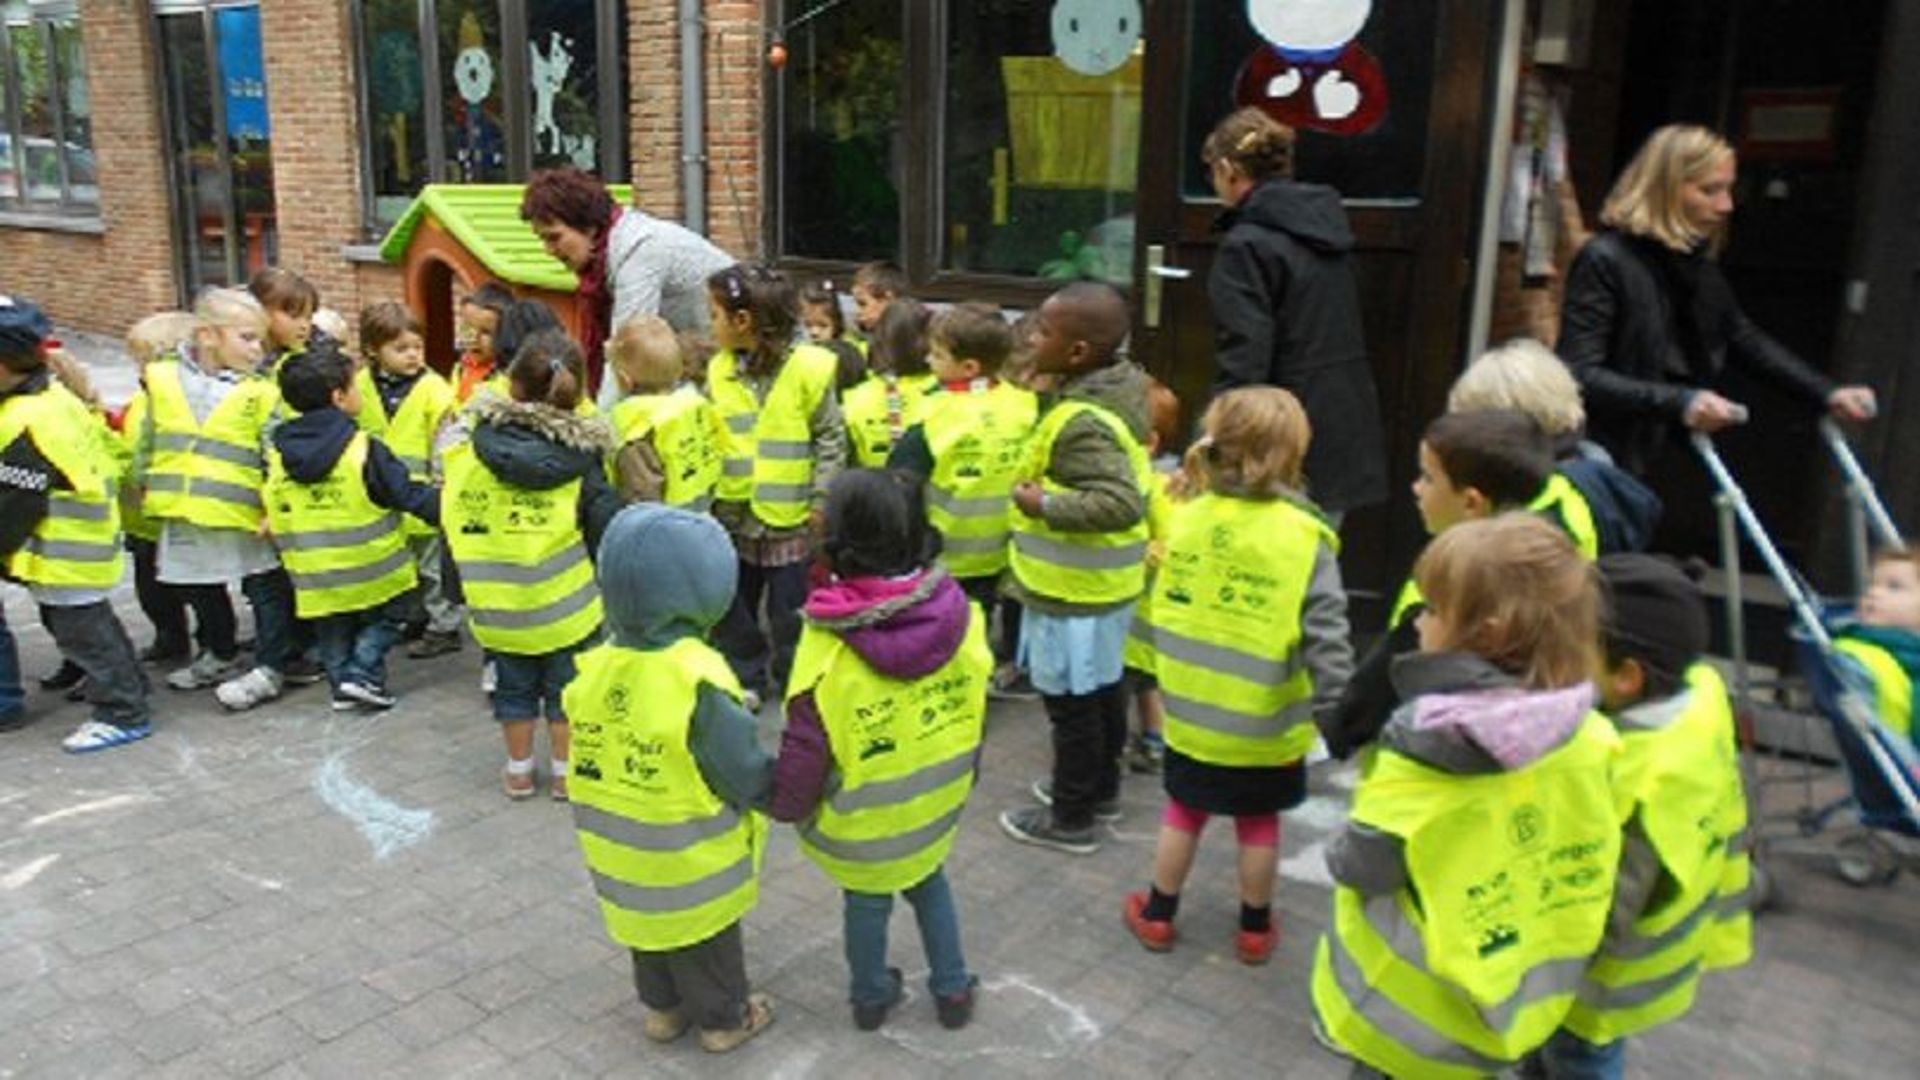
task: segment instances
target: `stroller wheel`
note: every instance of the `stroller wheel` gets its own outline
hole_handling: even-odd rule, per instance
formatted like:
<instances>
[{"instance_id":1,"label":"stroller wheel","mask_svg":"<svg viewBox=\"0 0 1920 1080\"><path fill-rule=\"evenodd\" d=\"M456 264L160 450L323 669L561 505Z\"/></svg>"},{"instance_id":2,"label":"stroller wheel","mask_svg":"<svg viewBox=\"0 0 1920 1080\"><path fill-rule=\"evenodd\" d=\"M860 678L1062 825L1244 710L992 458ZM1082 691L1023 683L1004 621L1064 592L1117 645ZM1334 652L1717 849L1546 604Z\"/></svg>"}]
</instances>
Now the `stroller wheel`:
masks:
<instances>
[{"instance_id":1,"label":"stroller wheel","mask_svg":"<svg viewBox=\"0 0 1920 1080\"><path fill-rule=\"evenodd\" d=\"M1835 856L1836 869L1843 880L1857 887L1889 884L1898 876L1901 867L1897 857L1869 834L1848 837L1839 843Z\"/></svg>"}]
</instances>

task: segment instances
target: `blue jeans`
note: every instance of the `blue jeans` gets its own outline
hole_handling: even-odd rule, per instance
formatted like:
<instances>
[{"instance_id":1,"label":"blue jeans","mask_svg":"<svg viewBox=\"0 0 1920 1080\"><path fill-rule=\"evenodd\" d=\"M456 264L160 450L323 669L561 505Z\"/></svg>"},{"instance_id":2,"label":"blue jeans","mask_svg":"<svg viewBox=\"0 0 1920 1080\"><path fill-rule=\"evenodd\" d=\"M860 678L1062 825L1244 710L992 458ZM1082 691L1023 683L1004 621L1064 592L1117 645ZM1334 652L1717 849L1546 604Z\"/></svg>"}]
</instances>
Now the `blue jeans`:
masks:
<instances>
[{"instance_id":1,"label":"blue jeans","mask_svg":"<svg viewBox=\"0 0 1920 1080\"><path fill-rule=\"evenodd\" d=\"M488 651L485 656L495 664L496 683L492 701L494 718L501 722L537 720L544 716L549 723L566 723L562 700L563 691L576 675L575 659L577 654L597 644L601 634L597 631L573 646L542 654L530 655Z\"/></svg>"},{"instance_id":2,"label":"blue jeans","mask_svg":"<svg viewBox=\"0 0 1920 1080\"><path fill-rule=\"evenodd\" d=\"M15 712L24 707L25 695L20 676L20 667L15 639L4 618L4 610L0 608L0 715Z\"/></svg>"},{"instance_id":3,"label":"blue jeans","mask_svg":"<svg viewBox=\"0 0 1920 1080\"><path fill-rule=\"evenodd\" d=\"M386 684L386 655L404 635L405 621L413 597L410 592L373 608L321 617L313 621L316 650L334 689L346 681L385 689Z\"/></svg>"},{"instance_id":4,"label":"blue jeans","mask_svg":"<svg viewBox=\"0 0 1920 1080\"><path fill-rule=\"evenodd\" d=\"M240 587L253 612L255 639L255 664L284 674L300 646L296 640L294 587L284 568L276 568L243 577Z\"/></svg>"},{"instance_id":5,"label":"blue jeans","mask_svg":"<svg viewBox=\"0 0 1920 1080\"><path fill-rule=\"evenodd\" d=\"M1539 1052L1539 1059L1544 1066L1548 1080L1622 1080L1625 1074L1626 1039L1619 1039L1604 1045L1592 1044L1563 1028L1556 1032Z\"/></svg>"},{"instance_id":6,"label":"blue jeans","mask_svg":"<svg viewBox=\"0 0 1920 1080\"><path fill-rule=\"evenodd\" d=\"M845 891L844 920L845 951L851 974L851 1001L857 1005L878 1005L891 1002L894 988L886 963L888 924L894 901L893 894L860 893ZM957 910L942 867L920 883L902 892L913 908L930 968L929 989L937 997L949 997L963 992L971 982L962 953Z\"/></svg>"}]
</instances>

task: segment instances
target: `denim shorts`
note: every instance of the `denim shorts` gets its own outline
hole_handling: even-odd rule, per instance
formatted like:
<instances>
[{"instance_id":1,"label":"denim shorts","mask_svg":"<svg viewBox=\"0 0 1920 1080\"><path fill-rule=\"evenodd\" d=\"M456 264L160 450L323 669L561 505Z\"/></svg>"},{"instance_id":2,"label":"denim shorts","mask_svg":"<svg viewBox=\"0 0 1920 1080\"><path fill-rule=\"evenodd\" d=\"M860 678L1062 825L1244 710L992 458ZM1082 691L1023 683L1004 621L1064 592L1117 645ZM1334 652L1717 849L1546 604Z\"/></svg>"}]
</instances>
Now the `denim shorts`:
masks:
<instances>
[{"instance_id":1,"label":"denim shorts","mask_svg":"<svg viewBox=\"0 0 1920 1080\"><path fill-rule=\"evenodd\" d=\"M550 723L565 722L562 693L575 674L575 658L578 653L597 644L599 637L597 633L577 644L557 651L535 655L513 654L489 651L486 656L495 666L495 688L492 701L494 718L501 722L537 720L543 716Z\"/></svg>"},{"instance_id":2,"label":"denim shorts","mask_svg":"<svg viewBox=\"0 0 1920 1080\"><path fill-rule=\"evenodd\" d=\"M1134 605L1130 603L1099 615L1059 616L1027 609L1022 616L1018 660L1039 692L1050 695L1084 695L1122 681L1124 644L1133 617Z\"/></svg>"}]
</instances>

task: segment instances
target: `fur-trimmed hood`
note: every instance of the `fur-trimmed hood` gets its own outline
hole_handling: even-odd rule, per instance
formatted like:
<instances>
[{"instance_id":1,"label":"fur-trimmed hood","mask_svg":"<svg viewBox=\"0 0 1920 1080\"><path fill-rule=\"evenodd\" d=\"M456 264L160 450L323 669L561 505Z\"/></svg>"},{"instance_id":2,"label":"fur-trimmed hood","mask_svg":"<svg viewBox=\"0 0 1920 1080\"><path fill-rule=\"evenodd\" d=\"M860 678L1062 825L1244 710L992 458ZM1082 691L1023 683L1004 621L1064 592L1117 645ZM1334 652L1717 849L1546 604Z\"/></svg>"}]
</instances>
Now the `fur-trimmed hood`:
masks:
<instances>
[{"instance_id":1,"label":"fur-trimmed hood","mask_svg":"<svg viewBox=\"0 0 1920 1080\"><path fill-rule=\"evenodd\" d=\"M566 484L602 469L606 455L616 448L614 434L600 417L584 417L540 403L515 402L489 393L476 397L467 410L475 453L501 479L524 488L546 490Z\"/></svg>"}]
</instances>

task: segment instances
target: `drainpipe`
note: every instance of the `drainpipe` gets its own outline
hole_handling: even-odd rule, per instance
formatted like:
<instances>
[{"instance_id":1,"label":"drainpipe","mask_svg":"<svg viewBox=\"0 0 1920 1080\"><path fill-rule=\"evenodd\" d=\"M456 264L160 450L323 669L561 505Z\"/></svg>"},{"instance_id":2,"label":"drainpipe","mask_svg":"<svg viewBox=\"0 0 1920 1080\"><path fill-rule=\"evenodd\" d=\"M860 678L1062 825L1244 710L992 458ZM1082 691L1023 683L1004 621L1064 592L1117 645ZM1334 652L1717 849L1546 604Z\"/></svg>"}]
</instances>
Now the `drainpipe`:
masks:
<instances>
[{"instance_id":1,"label":"drainpipe","mask_svg":"<svg viewBox=\"0 0 1920 1080\"><path fill-rule=\"evenodd\" d=\"M688 228L706 235L706 149L705 136L706 114L704 65L705 51L704 44L705 22L702 8L703 0L678 0L680 40L681 106L681 181L683 200L683 222Z\"/></svg>"},{"instance_id":2,"label":"drainpipe","mask_svg":"<svg viewBox=\"0 0 1920 1080\"><path fill-rule=\"evenodd\" d=\"M1496 283L1501 209L1511 169L1514 120L1516 112L1522 54L1525 5L1521 0L1507 0L1502 4L1497 74L1494 80L1490 136L1485 158L1490 163L1482 191L1470 305L1467 364L1488 348Z\"/></svg>"}]
</instances>

